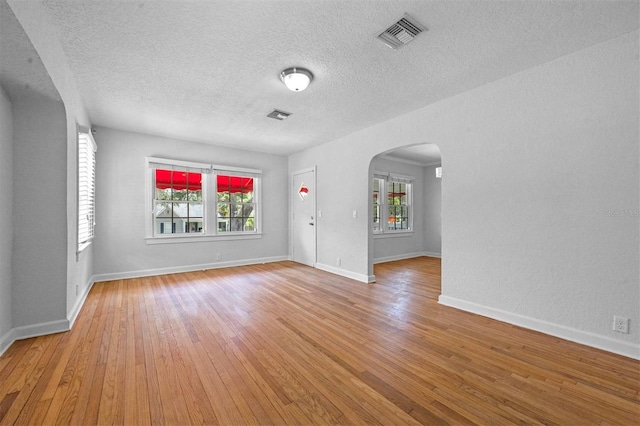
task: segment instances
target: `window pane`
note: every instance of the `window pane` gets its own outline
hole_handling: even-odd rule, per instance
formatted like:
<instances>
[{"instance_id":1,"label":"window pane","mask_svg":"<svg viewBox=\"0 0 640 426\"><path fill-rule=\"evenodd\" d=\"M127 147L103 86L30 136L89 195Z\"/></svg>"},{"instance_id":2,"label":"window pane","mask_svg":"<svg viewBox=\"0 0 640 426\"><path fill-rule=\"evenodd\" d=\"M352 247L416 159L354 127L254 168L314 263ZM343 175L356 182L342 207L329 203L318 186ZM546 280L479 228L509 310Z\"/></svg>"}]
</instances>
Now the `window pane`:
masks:
<instances>
[{"instance_id":1,"label":"window pane","mask_svg":"<svg viewBox=\"0 0 640 426\"><path fill-rule=\"evenodd\" d=\"M382 206L381 188L385 187L384 186L384 182L382 179L374 178L373 181L373 195L372 199L373 211L373 230L376 232L381 231L381 226L380 219L382 212L381 208Z\"/></svg>"},{"instance_id":2,"label":"window pane","mask_svg":"<svg viewBox=\"0 0 640 426\"><path fill-rule=\"evenodd\" d=\"M189 190L187 198L187 200L192 201L202 201L202 190L200 189L198 190Z\"/></svg>"},{"instance_id":3,"label":"window pane","mask_svg":"<svg viewBox=\"0 0 640 426\"><path fill-rule=\"evenodd\" d=\"M197 200L201 200L202 182L202 174L198 173L178 170L156 169L155 174L156 188L156 199L171 199L179 201L185 201L190 199ZM192 191L195 195L190 195ZM193 196L197 198L192 198Z\"/></svg>"},{"instance_id":4,"label":"window pane","mask_svg":"<svg viewBox=\"0 0 640 426\"><path fill-rule=\"evenodd\" d=\"M197 233L204 233L203 209L202 174L183 170L155 169L155 185L154 194L155 198L154 213L154 229L156 234Z\"/></svg>"},{"instance_id":5,"label":"window pane","mask_svg":"<svg viewBox=\"0 0 640 426\"><path fill-rule=\"evenodd\" d=\"M201 203L189 203L189 218L191 219L195 217L202 218L203 216L203 204Z\"/></svg>"},{"instance_id":6,"label":"window pane","mask_svg":"<svg viewBox=\"0 0 640 426\"><path fill-rule=\"evenodd\" d=\"M380 206L378 205L374 205L373 212L373 217L374 231L376 231L380 230Z\"/></svg>"},{"instance_id":7,"label":"window pane","mask_svg":"<svg viewBox=\"0 0 640 426\"><path fill-rule=\"evenodd\" d=\"M160 202L155 202L154 216L155 214L154 222L155 234L190 233L200 233L204 232L203 219L203 203L182 203Z\"/></svg>"},{"instance_id":8,"label":"window pane","mask_svg":"<svg viewBox=\"0 0 640 426\"><path fill-rule=\"evenodd\" d=\"M229 219L227 218L218 218L218 224L217 228L218 232L228 232L230 228L229 225Z\"/></svg>"},{"instance_id":9,"label":"window pane","mask_svg":"<svg viewBox=\"0 0 640 426\"><path fill-rule=\"evenodd\" d=\"M78 178L77 185L78 192L77 227L77 239L78 249L82 250L85 246L94 236L95 214L95 142L90 134L86 133L79 133L78 138Z\"/></svg>"},{"instance_id":10,"label":"window pane","mask_svg":"<svg viewBox=\"0 0 640 426\"><path fill-rule=\"evenodd\" d=\"M231 207L231 217L241 217L243 216L242 212L243 208L243 205L241 204L232 204Z\"/></svg>"},{"instance_id":11,"label":"window pane","mask_svg":"<svg viewBox=\"0 0 640 426\"><path fill-rule=\"evenodd\" d=\"M254 179L250 177L221 175L216 176L217 188L217 199L218 201L217 208L218 221L217 232L236 232L255 231L255 224L253 198Z\"/></svg>"},{"instance_id":12,"label":"window pane","mask_svg":"<svg viewBox=\"0 0 640 426\"><path fill-rule=\"evenodd\" d=\"M171 200L172 196L172 192L171 188L162 189L156 188L155 193L155 199L158 200Z\"/></svg>"},{"instance_id":13,"label":"window pane","mask_svg":"<svg viewBox=\"0 0 640 426\"><path fill-rule=\"evenodd\" d=\"M254 214L255 210L252 210L251 214L250 215L247 219L244 226L244 231L250 232L255 231L255 219Z\"/></svg>"},{"instance_id":14,"label":"window pane","mask_svg":"<svg viewBox=\"0 0 640 426\"><path fill-rule=\"evenodd\" d=\"M174 189L172 199L178 201L186 201L187 199L187 195L188 191L186 189L178 190Z\"/></svg>"}]
</instances>

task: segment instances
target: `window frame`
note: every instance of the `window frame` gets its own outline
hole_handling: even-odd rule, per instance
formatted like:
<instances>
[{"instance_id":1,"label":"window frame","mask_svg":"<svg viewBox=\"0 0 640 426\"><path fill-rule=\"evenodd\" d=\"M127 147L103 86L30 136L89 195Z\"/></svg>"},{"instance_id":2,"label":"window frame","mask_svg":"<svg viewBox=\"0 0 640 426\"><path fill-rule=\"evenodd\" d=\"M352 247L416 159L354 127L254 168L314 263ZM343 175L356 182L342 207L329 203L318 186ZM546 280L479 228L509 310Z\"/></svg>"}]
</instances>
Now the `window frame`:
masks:
<instances>
[{"instance_id":1,"label":"window frame","mask_svg":"<svg viewBox=\"0 0 640 426\"><path fill-rule=\"evenodd\" d=\"M96 167L96 159L97 145L89 128L80 126L77 126L77 198L76 218L77 220L76 233L77 255L90 246L95 236L96 216L96 181L95 177ZM83 219L82 220L82 216L87 216Z\"/></svg>"},{"instance_id":2,"label":"window frame","mask_svg":"<svg viewBox=\"0 0 640 426\"><path fill-rule=\"evenodd\" d=\"M261 175L261 171L257 170L229 166L225 167L219 166L213 166L213 192L215 199L216 226L212 234L220 236L226 236L249 235L259 233L261 228L260 199ZM217 216L218 206L219 202L217 198L218 190L217 184L219 175L234 177L253 178L253 197L252 201L254 218L254 231L228 231L220 232L218 229L218 221L219 217ZM229 205L233 204L231 201Z\"/></svg>"},{"instance_id":3,"label":"window frame","mask_svg":"<svg viewBox=\"0 0 640 426\"><path fill-rule=\"evenodd\" d=\"M145 186L146 198L146 232L145 239L147 244L153 244L195 242L231 240L257 239L262 237L262 217L261 200L262 170L231 166L226 166L195 162L154 157L145 157L146 173ZM191 233L156 234L154 217L155 202L155 169L166 168L172 170L182 170L202 173L203 232ZM253 178L254 231L219 232L218 227L217 175L241 176Z\"/></svg>"},{"instance_id":4,"label":"window frame","mask_svg":"<svg viewBox=\"0 0 640 426\"><path fill-rule=\"evenodd\" d=\"M207 181L206 183L205 171L196 167L190 167L175 165L161 165L153 168L156 173L152 172L153 186L153 213L152 217L153 225L153 233L154 237L160 237L173 236L177 234L180 236L187 236L186 234L202 235L205 233L206 215L206 207L205 198ZM201 195L199 200L182 200L173 198L173 193L171 199L158 199L157 196L157 170L166 170L172 173L179 172L200 174L201 178L201 186L200 191ZM202 212L201 216L191 216L187 213L186 220L187 225L191 223L190 219L200 218L202 221L202 231L198 232L192 232L188 230L185 232L175 232L174 212L176 211L175 204L187 204L187 212L191 211L190 205L202 205ZM159 203L171 204L171 224L172 232L167 233L157 232L156 222L158 218L156 211ZM188 191L189 183L188 177L185 184L185 190ZM170 190L175 191L173 183ZM163 225L165 222L160 224L160 229L163 229ZM185 218L181 218L183 223Z\"/></svg>"},{"instance_id":5,"label":"window frame","mask_svg":"<svg viewBox=\"0 0 640 426\"><path fill-rule=\"evenodd\" d=\"M399 236L413 233L413 220L414 216L413 201L414 177L401 175L393 173L381 171L374 171L372 181L371 202L372 218L375 218L374 204L375 180L378 181L379 188L384 188L384 190L379 190L378 203L380 212L378 217L379 223L372 222L372 231L374 235L378 237L387 236ZM389 182L396 182L406 184L406 205L408 210L407 229L390 229L388 225L389 209Z\"/></svg>"}]
</instances>

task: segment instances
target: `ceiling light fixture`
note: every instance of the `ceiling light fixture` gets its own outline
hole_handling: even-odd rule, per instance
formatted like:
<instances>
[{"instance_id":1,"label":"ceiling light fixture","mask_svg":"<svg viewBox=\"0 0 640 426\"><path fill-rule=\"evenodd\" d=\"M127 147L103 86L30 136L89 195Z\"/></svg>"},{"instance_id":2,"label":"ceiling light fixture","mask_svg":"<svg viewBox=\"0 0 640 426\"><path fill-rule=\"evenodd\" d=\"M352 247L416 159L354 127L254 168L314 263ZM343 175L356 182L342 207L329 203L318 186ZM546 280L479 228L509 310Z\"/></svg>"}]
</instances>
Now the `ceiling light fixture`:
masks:
<instances>
[{"instance_id":1,"label":"ceiling light fixture","mask_svg":"<svg viewBox=\"0 0 640 426\"><path fill-rule=\"evenodd\" d=\"M302 68L297 67L294 67L283 70L280 74L280 78L290 91L299 92L305 90L313 79L313 74L309 70Z\"/></svg>"}]
</instances>

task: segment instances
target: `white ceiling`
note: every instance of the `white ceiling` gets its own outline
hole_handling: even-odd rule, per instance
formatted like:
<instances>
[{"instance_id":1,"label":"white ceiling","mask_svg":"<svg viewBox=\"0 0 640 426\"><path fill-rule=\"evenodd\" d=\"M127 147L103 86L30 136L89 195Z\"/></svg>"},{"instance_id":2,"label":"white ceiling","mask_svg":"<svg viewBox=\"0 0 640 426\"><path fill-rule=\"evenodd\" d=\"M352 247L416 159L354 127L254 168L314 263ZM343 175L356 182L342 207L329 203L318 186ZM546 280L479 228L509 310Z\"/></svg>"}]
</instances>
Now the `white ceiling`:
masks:
<instances>
[{"instance_id":1,"label":"white ceiling","mask_svg":"<svg viewBox=\"0 0 640 426\"><path fill-rule=\"evenodd\" d=\"M39 0L57 28L80 93L93 124L127 130L287 155L317 145L564 55L639 28L639 1L569 1L490 1L360 0L162 1ZM429 29L401 50L391 50L374 37L407 12ZM277 77L280 71L293 65L310 69L316 78L305 92L289 92ZM294 114L281 122L265 117L274 107Z\"/></svg>"},{"instance_id":2,"label":"white ceiling","mask_svg":"<svg viewBox=\"0 0 640 426\"><path fill-rule=\"evenodd\" d=\"M0 83L8 93L10 97L16 97L28 92L34 92L52 99L60 100L60 96L49 76L36 51L12 11L4 0L0 0Z\"/></svg>"},{"instance_id":3,"label":"white ceiling","mask_svg":"<svg viewBox=\"0 0 640 426\"><path fill-rule=\"evenodd\" d=\"M380 157L391 160L412 164L425 166L430 165L440 165L441 161L441 155L438 146L434 144L424 144L420 145L416 145L404 148L395 149L395 150L381 154Z\"/></svg>"}]
</instances>

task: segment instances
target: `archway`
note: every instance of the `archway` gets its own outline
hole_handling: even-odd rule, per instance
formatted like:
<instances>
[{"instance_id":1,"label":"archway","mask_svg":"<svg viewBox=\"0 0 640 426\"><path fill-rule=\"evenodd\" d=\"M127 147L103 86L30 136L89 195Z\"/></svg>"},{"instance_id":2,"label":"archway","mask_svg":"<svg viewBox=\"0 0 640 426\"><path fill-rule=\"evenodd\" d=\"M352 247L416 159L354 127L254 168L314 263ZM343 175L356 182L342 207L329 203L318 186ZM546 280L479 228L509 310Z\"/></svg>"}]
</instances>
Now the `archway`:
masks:
<instances>
[{"instance_id":1,"label":"archway","mask_svg":"<svg viewBox=\"0 0 640 426\"><path fill-rule=\"evenodd\" d=\"M442 225L441 221L442 199L442 183L441 174L436 174L436 168L441 173L442 169L442 157L439 147L435 144L421 144L408 145L383 152L372 158L369 168L369 190L371 206L369 210L369 275L374 276L374 264L421 256L442 257Z\"/></svg>"}]
</instances>

